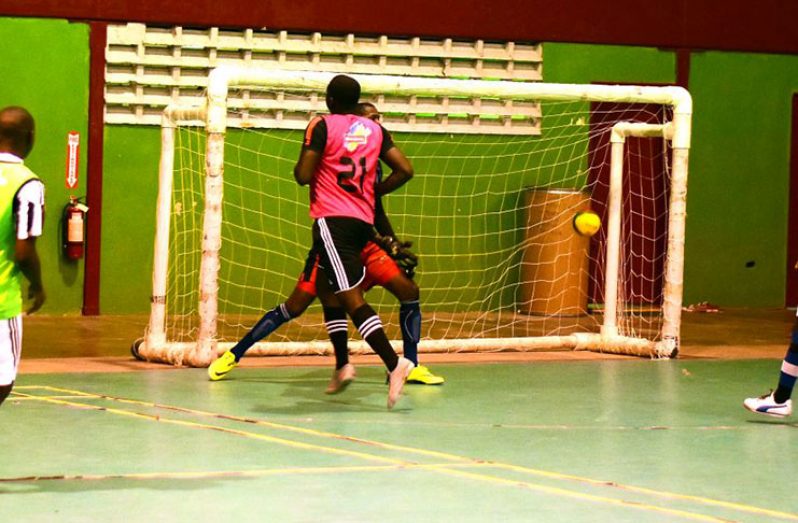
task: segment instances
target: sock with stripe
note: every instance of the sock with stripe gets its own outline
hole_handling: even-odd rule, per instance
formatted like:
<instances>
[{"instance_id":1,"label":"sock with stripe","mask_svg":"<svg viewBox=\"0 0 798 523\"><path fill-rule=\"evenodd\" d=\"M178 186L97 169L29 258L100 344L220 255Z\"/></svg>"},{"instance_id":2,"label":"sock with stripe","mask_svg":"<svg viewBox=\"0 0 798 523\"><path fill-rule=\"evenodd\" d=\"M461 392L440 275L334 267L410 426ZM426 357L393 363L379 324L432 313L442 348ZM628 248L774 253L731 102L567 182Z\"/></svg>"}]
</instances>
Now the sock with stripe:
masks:
<instances>
[{"instance_id":1,"label":"sock with stripe","mask_svg":"<svg viewBox=\"0 0 798 523\"><path fill-rule=\"evenodd\" d=\"M782 363L780 374L778 387L774 393L774 400L779 403L783 403L791 397L798 375L798 328L793 327L791 343L786 355Z\"/></svg>"},{"instance_id":2,"label":"sock with stripe","mask_svg":"<svg viewBox=\"0 0 798 523\"><path fill-rule=\"evenodd\" d=\"M346 314L343 308L337 307L323 307L324 318L325 324L329 337L334 349L336 364L336 369L340 369L348 363L348 330Z\"/></svg>"},{"instance_id":3,"label":"sock with stripe","mask_svg":"<svg viewBox=\"0 0 798 523\"><path fill-rule=\"evenodd\" d=\"M231 350L235 357L237 362L252 345L269 335L286 322L292 319L287 310L284 303L266 313L255 325Z\"/></svg>"},{"instance_id":4,"label":"sock with stripe","mask_svg":"<svg viewBox=\"0 0 798 523\"><path fill-rule=\"evenodd\" d=\"M418 365L418 344L420 339L421 321L421 314L419 300L402 302L400 306L400 323L402 335L404 357L412 361L414 365Z\"/></svg>"},{"instance_id":5,"label":"sock with stripe","mask_svg":"<svg viewBox=\"0 0 798 523\"><path fill-rule=\"evenodd\" d=\"M395 368L398 362L398 357L387 338L382 327L381 321L371 306L364 304L352 313L352 320L362 337L379 356L390 372Z\"/></svg>"}]
</instances>

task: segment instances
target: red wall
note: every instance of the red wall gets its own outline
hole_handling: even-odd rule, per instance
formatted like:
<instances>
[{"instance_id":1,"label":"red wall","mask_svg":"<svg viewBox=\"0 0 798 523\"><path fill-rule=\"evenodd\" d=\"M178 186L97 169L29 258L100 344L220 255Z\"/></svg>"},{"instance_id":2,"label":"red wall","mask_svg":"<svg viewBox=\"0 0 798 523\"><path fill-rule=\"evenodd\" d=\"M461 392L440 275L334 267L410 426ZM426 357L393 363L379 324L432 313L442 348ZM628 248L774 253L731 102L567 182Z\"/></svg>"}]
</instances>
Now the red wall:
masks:
<instances>
[{"instance_id":1,"label":"red wall","mask_svg":"<svg viewBox=\"0 0 798 523\"><path fill-rule=\"evenodd\" d=\"M798 0L678 0L669 2L630 0L455 0L448 2L429 0L249 0L161 0L154 2L91 0L3 0L0 4L0 16L27 16L193 26L243 27L332 32L474 38L528 41L548 41L640 45L662 47L748 51L798 54L795 25L798 20Z\"/></svg>"}]
</instances>

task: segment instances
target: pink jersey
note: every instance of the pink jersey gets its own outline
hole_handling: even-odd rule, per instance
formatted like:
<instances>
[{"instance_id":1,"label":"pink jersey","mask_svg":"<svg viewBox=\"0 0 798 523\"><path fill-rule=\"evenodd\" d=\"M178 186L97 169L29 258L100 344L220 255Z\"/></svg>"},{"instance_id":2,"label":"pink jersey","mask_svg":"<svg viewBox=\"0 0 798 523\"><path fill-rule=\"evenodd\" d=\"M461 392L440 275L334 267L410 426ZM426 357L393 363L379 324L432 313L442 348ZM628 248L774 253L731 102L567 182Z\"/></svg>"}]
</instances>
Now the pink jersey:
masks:
<instances>
[{"instance_id":1,"label":"pink jersey","mask_svg":"<svg viewBox=\"0 0 798 523\"><path fill-rule=\"evenodd\" d=\"M323 117L327 132L322 157L310 185L310 216L315 219L322 217L353 217L373 225L374 218L375 196L374 189L378 163L383 145L383 130L380 125L369 119L350 114L331 114ZM308 128L306 140L307 146L315 124L313 121Z\"/></svg>"}]
</instances>

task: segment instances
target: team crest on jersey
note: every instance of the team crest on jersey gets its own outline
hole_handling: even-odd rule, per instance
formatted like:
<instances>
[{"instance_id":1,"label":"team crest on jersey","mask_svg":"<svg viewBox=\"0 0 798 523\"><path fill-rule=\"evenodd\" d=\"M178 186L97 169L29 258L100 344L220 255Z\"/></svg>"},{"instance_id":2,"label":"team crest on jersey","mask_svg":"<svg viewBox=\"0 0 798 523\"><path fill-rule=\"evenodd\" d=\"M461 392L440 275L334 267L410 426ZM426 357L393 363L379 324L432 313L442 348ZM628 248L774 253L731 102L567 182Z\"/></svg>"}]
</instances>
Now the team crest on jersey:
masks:
<instances>
[{"instance_id":1,"label":"team crest on jersey","mask_svg":"<svg viewBox=\"0 0 798 523\"><path fill-rule=\"evenodd\" d=\"M344 137L344 147L350 152L355 151L358 147L367 143L368 142L368 138L372 132L370 129L361 122L354 122L349 128Z\"/></svg>"}]
</instances>

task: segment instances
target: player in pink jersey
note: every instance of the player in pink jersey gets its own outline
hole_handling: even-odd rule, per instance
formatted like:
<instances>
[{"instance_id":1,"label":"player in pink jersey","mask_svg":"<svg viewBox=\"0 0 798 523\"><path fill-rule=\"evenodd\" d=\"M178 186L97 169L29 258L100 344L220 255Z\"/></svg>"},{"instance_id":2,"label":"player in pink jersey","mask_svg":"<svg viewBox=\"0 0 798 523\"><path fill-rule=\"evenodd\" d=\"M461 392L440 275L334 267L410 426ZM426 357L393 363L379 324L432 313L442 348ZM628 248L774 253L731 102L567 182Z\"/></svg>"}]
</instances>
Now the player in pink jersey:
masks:
<instances>
[{"instance_id":1,"label":"player in pink jersey","mask_svg":"<svg viewBox=\"0 0 798 523\"><path fill-rule=\"evenodd\" d=\"M373 235L375 196L390 193L405 183L414 175L410 162L378 123L356 114L360 91L360 84L350 76L338 75L327 85L326 102L331 114L316 118L309 124L300 156L294 170L295 179L301 185L310 185L310 216L315 219L313 227L313 247L319 256L319 265L326 277L317 278L317 291L325 309L346 311L363 338L380 357L389 371L388 409L393 408L414 365L409 359L398 356L389 343L377 314L365 300L359 284L366 275L360 254ZM332 388L344 389L354 377L354 367L346 363L334 371ZM375 184L379 159L392 170L388 177ZM345 361L336 354L336 362Z\"/></svg>"},{"instance_id":2,"label":"player in pink jersey","mask_svg":"<svg viewBox=\"0 0 798 523\"><path fill-rule=\"evenodd\" d=\"M366 276L360 285L365 292L378 284L393 294L400 302L400 325L403 342L403 355L415 364L407 379L407 383L418 383L428 385L439 385L445 382L443 377L434 374L425 366L419 364L417 346L420 339L421 317L419 298L419 287L411 280L418 259L409 250L410 245L395 239L396 235L381 203L381 198L377 196L375 210L375 229L380 236L369 242L361 253L361 258L366 270ZM284 302L267 312L238 342L234 347L217 358L208 368L209 378L214 381L222 379L237 366L244 354L256 343L278 329L285 323L303 314L316 298L316 287L318 256L315 251L311 250L294 289ZM348 362L348 334L345 313L340 308L333 310L325 308L325 324L335 349L337 370L343 368ZM357 114L379 122L380 113L372 103L360 103ZM341 391L337 373L335 373L326 393L333 394ZM381 180L378 170L377 183Z\"/></svg>"}]
</instances>

